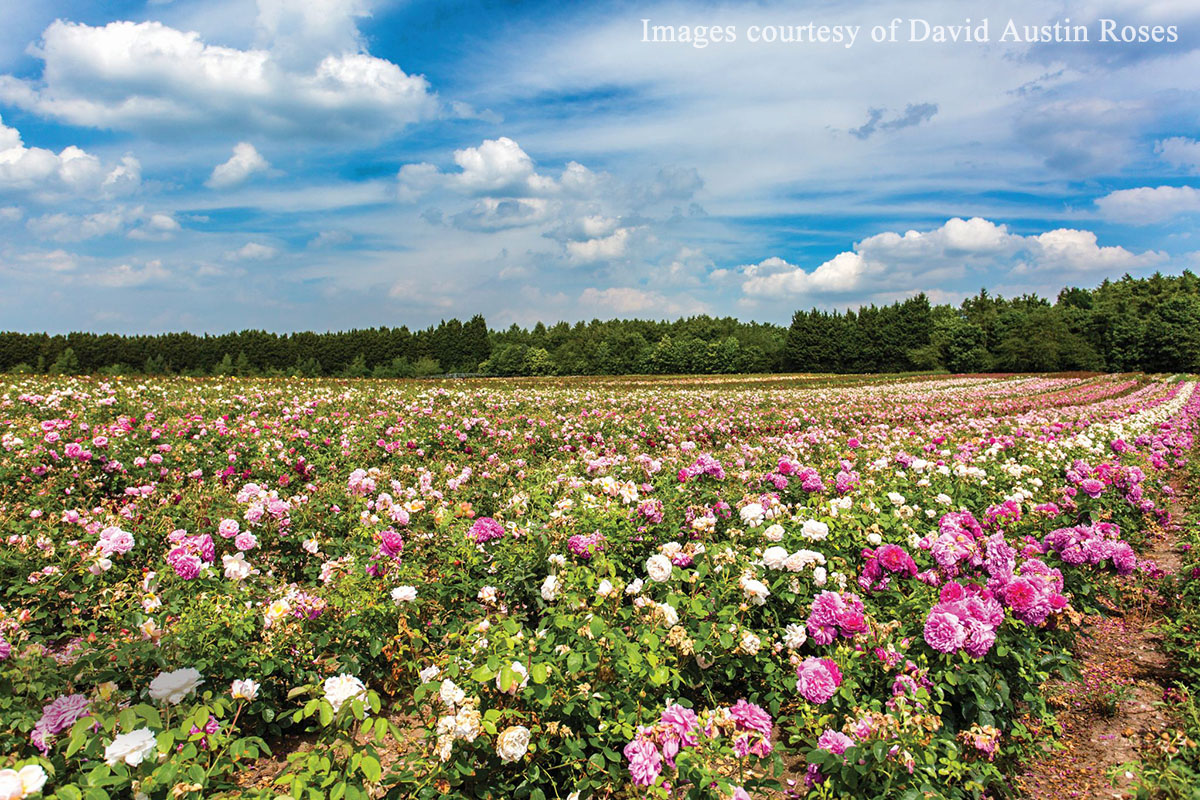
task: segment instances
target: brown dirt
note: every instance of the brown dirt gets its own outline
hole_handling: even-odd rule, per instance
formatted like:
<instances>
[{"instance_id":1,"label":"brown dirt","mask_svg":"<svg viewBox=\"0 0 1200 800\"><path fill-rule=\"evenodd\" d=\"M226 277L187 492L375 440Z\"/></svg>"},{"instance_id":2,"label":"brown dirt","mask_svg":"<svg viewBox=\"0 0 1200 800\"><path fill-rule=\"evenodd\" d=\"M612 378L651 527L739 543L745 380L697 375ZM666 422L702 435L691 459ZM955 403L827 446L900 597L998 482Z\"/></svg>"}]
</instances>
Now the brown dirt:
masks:
<instances>
[{"instance_id":1,"label":"brown dirt","mask_svg":"<svg viewBox=\"0 0 1200 800\"><path fill-rule=\"evenodd\" d=\"M1173 727L1169 712L1162 704L1164 690L1170 683L1171 670L1168 657L1162 652L1154 627L1162 618L1164 604L1153 588L1140 588L1133 580L1123 587L1124 597L1111 616L1090 618L1080 635L1076 655L1080 669L1079 681L1056 681L1047 686L1047 694L1058 708L1062 735L1055 743L1046 745L1044 756L1028 764L1013 784L1029 800L1061 800L1065 798L1111 799L1128 797L1132 773L1118 769L1123 765L1138 761L1141 745ZM1182 563L1170 530L1155 529L1143 557L1153 560L1166 573L1173 573Z\"/></svg>"}]
</instances>

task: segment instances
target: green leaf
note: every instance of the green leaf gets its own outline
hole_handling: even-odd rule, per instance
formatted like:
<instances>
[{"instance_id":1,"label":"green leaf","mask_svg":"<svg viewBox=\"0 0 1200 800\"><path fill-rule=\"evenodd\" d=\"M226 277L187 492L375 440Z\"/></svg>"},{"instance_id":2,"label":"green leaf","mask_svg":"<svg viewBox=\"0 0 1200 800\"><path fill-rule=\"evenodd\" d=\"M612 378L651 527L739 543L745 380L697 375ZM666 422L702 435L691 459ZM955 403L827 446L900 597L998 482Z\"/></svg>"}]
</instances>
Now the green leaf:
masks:
<instances>
[{"instance_id":1,"label":"green leaf","mask_svg":"<svg viewBox=\"0 0 1200 800\"><path fill-rule=\"evenodd\" d=\"M518 684L518 678L516 673L510 665L506 664L500 669L499 682L499 687L501 691L506 692L510 690Z\"/></svg>"},{"instance_id":2,"label":"green leaf","mask_svg":"<svg viewBox=\"0 0 1200 800\"><path fill-rule=\"evenodd\" d=\"M360 770L367 780L373 783L378 783L382 775L382 770L380 762L375 757L368 755L364 755L359 766Z\"/></svg>"},{"instance_id":3,"label":"green leaf","mask_svg":"<svg viewBox=\"0 0 1200 800\"><path fill-rule=\"evenodd\" d=\"M548 675L548 671L546 665L543 663L536 663L532 665L530 672L530 676L534 683L542 684L546 682Z\"/></svg>"},{"instance_id":4,"label":"green leaf","mask_svg":"<svg viewBox=\"0 0 1200 800\"><path fill-rule=\"evenodd\" d=\"M481 665L474 670L471 674L471 679L481 683L487 683L494 679L496 673L486 665Z\"/></svg>"},{"instance_id":5,"label":"green leaf","mask_svg":"<svg viewBox=\"0 0 1200 800\"><path fill-rule=\"evenodd\" d=\"M583 664L583 656L577 652L572 652L568 655L567 662L567 672L572 674L579 672Z\"/></svg>"}]
</instances>

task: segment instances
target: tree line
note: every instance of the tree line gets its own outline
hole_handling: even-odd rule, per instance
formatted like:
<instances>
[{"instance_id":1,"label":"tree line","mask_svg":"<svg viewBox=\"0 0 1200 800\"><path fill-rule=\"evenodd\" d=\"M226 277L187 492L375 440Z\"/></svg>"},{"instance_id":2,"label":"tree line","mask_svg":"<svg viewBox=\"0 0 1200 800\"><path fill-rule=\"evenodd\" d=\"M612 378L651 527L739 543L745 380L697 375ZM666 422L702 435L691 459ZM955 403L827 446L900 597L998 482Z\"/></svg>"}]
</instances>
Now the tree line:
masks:
<instances>
[{"instance_id":1,"label":"tree line","mask_svg":"<svg viewBox=\"0 0 1200 800\"><path fill-rule=\"evenodd\" d=\"M463 323L454 318L422 330L384 327L337 332L277 334L256 329L218 335L179 333L129 336L80 332L61 335L0 332L0 371L21 373L158 374L263 376L420 377L448 374L518 375L687 374L794 372L895 372L937 370L965 372L1111 371L1200 372L1200 278L1188 270L1179 276L1124 277L1090 289L1065 287L1053 302L1033 294L1006 299L983 290L958 305L932 304L924 293L888 306L870 305L847 311L797 310L789 327L701 315L674 321L608 320L489 330L482 315Z\"/></svg>"}]
</instances>

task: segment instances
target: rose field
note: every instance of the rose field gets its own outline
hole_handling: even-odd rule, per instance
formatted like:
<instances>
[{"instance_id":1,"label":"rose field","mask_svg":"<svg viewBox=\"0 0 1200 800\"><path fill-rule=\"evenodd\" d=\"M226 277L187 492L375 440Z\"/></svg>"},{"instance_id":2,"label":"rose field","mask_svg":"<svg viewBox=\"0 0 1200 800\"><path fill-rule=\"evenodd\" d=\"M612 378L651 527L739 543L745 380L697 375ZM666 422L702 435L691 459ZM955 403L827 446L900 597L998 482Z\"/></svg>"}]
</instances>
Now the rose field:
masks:
<instances>
[{"instance_id":1,"label":"rose field","mask_svg":"<svg viewBox=\"0 0 1200 800\"><path fill-rule=\"evenodd\" d=\"M1054 746L1061 708L1046 687L1077 674L1076 647L1094 619L1120 615L1173 580L1148 554L1151 541L1181 527L1200 393L1185 376L792 376L440 381L0 377L0 800L11 798L608 798L1019 798L1018 773ZM1183 650L1196 647L1190 624L1173 631ZM1182 687L1175 706L1195 708Z\"/></svg>"}]
</instances>

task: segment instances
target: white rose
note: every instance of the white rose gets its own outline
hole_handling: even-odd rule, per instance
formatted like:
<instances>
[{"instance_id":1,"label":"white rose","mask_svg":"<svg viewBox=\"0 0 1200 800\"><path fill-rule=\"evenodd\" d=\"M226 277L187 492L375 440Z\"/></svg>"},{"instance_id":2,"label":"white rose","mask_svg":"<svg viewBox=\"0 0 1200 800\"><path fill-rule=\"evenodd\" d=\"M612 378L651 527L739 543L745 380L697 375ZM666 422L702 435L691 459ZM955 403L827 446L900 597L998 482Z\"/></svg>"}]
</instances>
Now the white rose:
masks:
<instances>
[{"instance_id":1,"label":"white rose","mask_svg":"<svg viewBox=\"0 0 1200 800\"><path fill-rule=\"evenodd\" d=\"M230 691L232 699L241 699L252 702L257 698L259 688L259 684L251 679L240 679L232 681Z\"/></svg>"},{"instance_id":2,"label":"white rose","mask_svg":"<svg viewBox=\"0 0 1200 800\"><path fill-rule=\"evenodd\" d=\"M244 580L254 572L252 565L246 561L243 553L240 552L235 555L226 554L222 556L222 561L225 578L238 581Z\"/></svg>"},{"instance_id":3,"label":"white rose","mask_svg":"<svg viewBox=\"0 0 1200 800\"><path fill-rule=\"evenodd\" d=\"M782 526L778 524L773 524L767 528L766 528L763 535L768 541L775 542L783 541L782 540L785 534L785 532Z\"/></svg>"},{"instance_id":4,"label":"white rose","mask_svg":"<svg viewBox=\"0 0 1200 800\"><path fill-rule=\"evenodd\" d=\"M664 603L657 606L664 619L665 624L669 628L674 627L679 621L678 613L674 607L666 603Z\"/></svg>"},{"instance_id":5,"label":"white rose","mask_svg":"<svg viewBox=\"0 0 1200 800\"><path fill-rule=\"evenodd\" d=\"M445 705L452 707L462 703L465 698L465 692L451 680L447 678L443 680L439 692L440 698Z\"/></svg>"},{"instance_id":6,"label":"white rose","mask_svg":"<svg viewBox=\"0 0 1200 800\"><path fill-rule=\"evenodd\" d=\"M887 496L889 500L893 505L900 506L905 504L906 500L904 496L896 492L889 492Z\"/></svg>"},{"instance_id":7,"label":"white rose","mask_svg":"<svg viewBox=\"0 0 1200 800\"><path fill-rule=\"evenodd\" d=\"M105 748L105 760L108 766L114 766L122 761L127 765L135 767L141 764L143 760L155 750L157 743L155 734L148 728L143 727L126 734L117 735L112 743Z\"/></svg>"},{"instance_id":8,"label":"white rose","mask_svg":"<svg viewBox=\"0 0 1200 800\"><path fill-rule=\"evenodd\" d=\"M882 544L882 536L878 533L873 532L867 535L867 539L868 543L873 547L877 547Z\"/></svg>"},{"instance_id":9,"label":"white rose","mask_svg":"<svg viewBox=\"0 0 1200 800\"><path fill-rule=\"evenodd\" d=\"M743 590L747 599L751 600L756 605L763 605L770 594L768 587L758 580L750 578L746 578L741 581Z\"/></svg>"},{"instance_id":10,"label":"white rose","mask_svg":"<svg viewBox=\"0 0 1200 800\"><path fill-rule=\"evenodd\" d=\"M659 582L665 582L671 578L672 570L672 564L668 558L660 554L656 554L647 559L645 566L648 576L652 581Z\"/></svg>"},{"instance_id":11,"label":"white rose","mask_svg":"<svg viewBox=\"0 0 1200 800\"><path fill-rule=\"evenodd\" d=\"M391 598L395 604L400 605L400 604L414 601L417 597L417 591L414 586L406 585L395 587L391 592Z\"/></svg>"},{"instance_id":12,"label":"white rose","mask_svg":"<svg viewBox=\"0 0 1200 800\"><path fill-rule=\"evenodd\" d=\"M436 665L432 665L418 672L420 681L423 683L428 683L435 679L440 673L439 669Z\"/></svg>"},{"instance_id":13,"label":"white rose","mask_svg":"<svg viewBox=\"0 0 1200 800\"><path fill-rule=\"evenodd\" d=\"M149 693L154 700L165 700L172 705L180 703L184 698L204 682L198 671L192 668L185 668L169 672L161 673L150 682Z\"/></svg>"},{"instance_id":14,"label":"white rose","mask_svg":"<svg viewBox=\"0 0 1200 800\"><path fill-rule=\"evenodd\" d=\"M757 503L752 503L740 508L739 515L743 523L752 528L762 524L764 516L764 509L762 505Z\"/></svg>"},{"instance_id":15,"label":"white rose","mask_svg":"<svg viewBox=\"0 0 1200 800\"><path fill-rule=\"evenodd\" d=\"M748 631L742 633L740 644L740 649L747 654L752 656L757 653L761 646L761 640L755 635Z\"/></svg>"},{"instance_id":16,"label":"white rose","mask_svg":"<svg viewBox=\"0 0 1200 800\"><path fill-rule=\"evenodd\" d=\"M953 501L951 497L944 493L939 493L935 498L935 502L941 505L947 506L951 504Z\"/></svg>"},{"instance_id":17,"label":"white rose","mask_svg":"<svg viewBox=\"0 0 1200 800\"><path fill-rule=\"evenodd\" d=\"M326 700L332 707L335 713L348 701L355 699L359 699L366 703L366 688L362 681L354 676L344 673L326 679L323 686Z\"/></svg>"},{"instance_id":18,"label":"white rose","mask_svg":"<svg viewBox=\"0 0 1200 800\"><path fill-rule=\"evenodd\" d=\"M558 576L553 575L548 575L541 586L541 596L547 602L553 602L558 596L560 589Z\"/></svg>"},{"instance_id":19,"label":"white rose","mask_svg":"<svg viewBox=\"0 0 1200 800\"><path fill-rule=\"evenodd\" d=\"M804 538L814 541L824 540L829 535L829 529L827 524L819 521L810 519L805 521L802 527L801 534Z\"/></svg>"},{"instance_id":20,"label":"white rose","mask_svg":"<svg viewBox=\"0 0 1200 800\"><path fill-rule=\"evenodd\" d=\"M40 792L47 782L48 777L46 772L40 765L34 764L30 764L21 768L18 773L20 779L24 795L28 795Z\"/></svg>"},{"instance_id":21,"label":"white rose","mask_svg":"<svg viewBox=\"0 0 1200 800\"><path fill-rule=\"evenodd\" d=\"M16 770L8 769L0 770L0 800L20 800L24 795L23 783L19 774Z\"/></svg>"},{"instance_id":22,"label":"white rose","mask_svg":"<svg viewBox=\"0 0 1200 800\"><path fill-rule=\"evenodd\" d=\"M764 565L772 569L778 569L783 568L788 558L788 553L786 549L780 546L773 546L768 548L763 552L762 559Z\"/></svg>"},{"instance_id":23,"label":"white rose","mask_svg":"<svg viewBox=\"0 0 1200 800\"><path fill-rule=\"evenodd\" d=\"M788 625L785 629L783 640L784 645L790 650L798 650L807 640L807 633L804 626L794 623Z\"/></svg>"},{"instance_id":24,"label":"white rose","mask_svg":"<svg viewBox=\"0 0 1200 800\"><path fill-rule=\"evenodd\" d=\"M530 730L523 726L510 726L499 734L496 747L498 755L504 763L511 763L519 760L527 753L530 736Z\"/></svg>"},{"instance_id":25,"label":"white rose","mask_svg":"<svg viewBox=\"0 0 1200 800\"><path fill-rule=\"evenodd\" d=\"M644 585L642 578L636 578L626 586L625 593L629 595L635 595L641 592Z\"/></svg>"},{"instance_id":26,"label":"white rose","mask_svg":"<svg viewBox=\"0 0 1200 800\"><path fill-rule=\"evenodd\" d=\"M601 598L607 598L616 593L613 584L607 579L603 579L598 586L596 592L597 596Z\"/></svg>"},{"instance_id":27,"label":"white rose","mask_svg":"<svg viewBox=\"0 0 1200 800\"><path fill-rule=\"evenodd\" d=\"M822 586L826 584L827 580L827 573L825 567L818 567L813 570L813 581L815 585Z\"/></svg>"}]
</instances>

